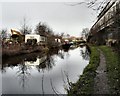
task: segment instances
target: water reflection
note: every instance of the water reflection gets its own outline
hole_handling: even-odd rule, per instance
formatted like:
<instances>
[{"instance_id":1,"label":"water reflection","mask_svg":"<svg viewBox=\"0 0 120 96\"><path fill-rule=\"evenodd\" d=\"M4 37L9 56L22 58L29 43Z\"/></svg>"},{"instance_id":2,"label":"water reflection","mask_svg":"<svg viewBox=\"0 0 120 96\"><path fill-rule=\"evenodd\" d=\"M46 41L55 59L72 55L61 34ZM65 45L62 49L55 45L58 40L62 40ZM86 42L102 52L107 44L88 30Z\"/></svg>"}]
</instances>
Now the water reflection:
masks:
<instances>
[{"instance_id":1,"label":"water reflection","mask_svg":"<svg viewBox=\"0 0 120 96\"><path fill-rule=\"evenodd\" d=\"M71 82L76 82L78 79L78 77L81 73L82 75L83 70L87 65L89 61L89 53L86 48L87 47L79 48L76 46L72 46L67 51L62 49L53 51L46 54L37 53L33 53L24 55L11 57L6 59L7 58L2 58L3 62L2 61L3 67L2 65L3 84L3 93L6 94L30 94L65 94L66 92L65 88L66 89L69 89L69 84L70 86ZM79 54L80 52L80 56ZM14 82L14 86L13 84Z\"/></svg>"},{"instance_id":2,"label":"water reflection","mask_svg":"<svg viewBox=\"0 0 120 96\"><path fill-rule=\"evenodd\" d=\"M55 63L53 62L55 62L53 57L49 54L47 54L47 55L41 58L37 58L39 59L39 62L37 66L36 66L39 72L40 72L40 69L44 70L48 70L48 71L52 69L53 67L54 65L55 67Z\"/></svg>"},{"instance_id":3,"label":"water reflection","mask_svg":"<svg viewBox=\"0 0 120 96\"><path fill-rule=\"evenodd\" d=\"M30 66L26 66L24 61L23 63L19 64L18 67L18 71L16 71L16 74L18 78L20 86L24 89L23 90L25 89L25 85L26 85L28 80L30 76L31 75L29 70L32 68Z\"/></svg>"},{"instance_id":4,"label":"water reflection","mask_svg":"<svg viewBox=\"0 0 120 96\"><path fill-rule=\"evenodd\" d=\"M84 46L80 47L80 55L84 58L82 59L88 60L91 58L89 56L91 53L89 46L85 45L87 46Z\"/></svg>"}]
</instances>

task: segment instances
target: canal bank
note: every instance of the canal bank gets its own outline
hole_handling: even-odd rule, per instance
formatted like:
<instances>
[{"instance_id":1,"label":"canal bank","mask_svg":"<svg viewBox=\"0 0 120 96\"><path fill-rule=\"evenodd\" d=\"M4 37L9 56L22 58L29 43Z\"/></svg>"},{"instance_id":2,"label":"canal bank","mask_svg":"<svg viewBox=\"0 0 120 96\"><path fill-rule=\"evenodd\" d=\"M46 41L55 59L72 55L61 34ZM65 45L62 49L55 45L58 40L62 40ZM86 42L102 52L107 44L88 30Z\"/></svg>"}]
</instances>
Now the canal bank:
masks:
<instances>
[{"instance_id":1,"label":"canal bank","mask_svg":"<svg viewBox=\"0 0 120 96\"><path fill-rule=\"evenodd\" d=\"M120 94L120 87L119 85L120 81L119 77L120 79L120 67L119 63L120 65L120 60L118 59L119 57L119 53L118 55L115 51L114 53L113 51L110 47L104 46L92 46L91 49L90 62L86 68L84 69L83 74L82 76L81 74L79 81L78 79L77 83L73 83L71 86L70 91L69 89L68 94L69 96L81 94L95 94L94 86L96 81L95 79L98 73L97 74L97 69L99 65L100 67L100 61L104 61L103 58L100 58L100 51L97 50L100 49L103 53L104 57L105 55L106 63L106 71L108 82L107 82L109 87L109 91L110 93L108 94ZM98 83L100 82L98 79ZM100 93L98 94L102 94L104 93ZM104 85L103 88L104 90ZM104 77L103 79L105 79ZM98 87L100 86L96 86ZM100 88L96 88L98 89Z\"/></svg>"},{"instance_id":2,"label":"canal bank","mask_svg":"<svg viewBox=\"0 0 120 96\"><path fill-rule=\"evenodd\" d=\"M47 46L35 45L27 45L23 44L25 45L12 45L1 49L3 50L0 52L2 52L2 56L5 57L14 56L23 54L27 54L36 52L40 52L43 53L48 51L49 50Z\"/></svg>"}]
</instances>

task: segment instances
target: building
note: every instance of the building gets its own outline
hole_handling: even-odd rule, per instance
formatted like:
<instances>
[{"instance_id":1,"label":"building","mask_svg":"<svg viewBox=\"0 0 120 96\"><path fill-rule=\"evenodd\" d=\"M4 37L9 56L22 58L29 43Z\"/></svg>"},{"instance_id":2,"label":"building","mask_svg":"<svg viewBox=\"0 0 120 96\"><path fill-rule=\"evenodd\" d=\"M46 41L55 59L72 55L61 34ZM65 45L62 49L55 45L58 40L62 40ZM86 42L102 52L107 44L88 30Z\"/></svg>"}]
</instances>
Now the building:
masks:
<instances>
[{"instance_id":1,"label":"building","mask_svg":"<svg viewBox=\"0 0 120 96\"><path fill-rule=\"evenodd\" d=\"M104 8L100 13L98 16L97 20L90 30L90 37L89 35L90 39L90 42L98 44L106 44L106 41L110 40L108 39L113 39L119 41L120 34L119 29L120 31L120 1L118 0L110 0L110 2L108 2Z\"/></svg>"},{"instance_id":2,"label":"building","mask_svg":"<svg viewBox=\"0 0 120 96\"><path fill-rule=\"evenodd\" d=\"M35 43L40 44L46 42L46 37L44 36L42 36L34 34L29 34L25 35L25 43L31 43L29 44L33 43L31 44Z\"/></svg>"}]
</instances>

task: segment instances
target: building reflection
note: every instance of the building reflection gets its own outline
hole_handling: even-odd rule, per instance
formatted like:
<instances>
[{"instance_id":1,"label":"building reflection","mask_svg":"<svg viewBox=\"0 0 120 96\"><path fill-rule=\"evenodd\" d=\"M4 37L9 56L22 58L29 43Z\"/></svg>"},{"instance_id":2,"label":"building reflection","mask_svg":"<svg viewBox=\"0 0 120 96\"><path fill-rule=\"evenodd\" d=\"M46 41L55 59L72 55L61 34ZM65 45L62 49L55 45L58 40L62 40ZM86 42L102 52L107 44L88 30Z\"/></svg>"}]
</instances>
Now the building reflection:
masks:
<instances>
[{"instance_id":1,"label":"building reflection","mask_svg":"<svg viewBox=\"0 0 120 96\"><path fill-rule=\"evenodd\" d=\"M42 70L48 70L48 71L52 69L53 67L54 65L55 67L54 58L49 54L47 54L47 55L41 58L39 58L38 57L39 61L38 65L36 65L37 70L40 72L40 68Z\"/></svg>"},{"instance_id":2,"label":"building reflection","mask_svg":"<svg viewBox=\"0 0 120 96\"><path fill-rule=\"evenodd\" d=\"M23 90L24 90L31 75L31 72L32 68L35 68L39 71L37 72L41 72L41 73L45 71L43 70L47 70L47 71L53 68L54 65L55 67L54 58L52 57L53 53L51 55L50 53L46 54L42 54L42 55L38 53L30 53L32 54L27 54L18 56L10 57L6 59L7 58L1 58L3 59L1 71L2 71L2 74L4 74L8 71L5 71L9 68L14 69L12 70L16 70L16 73L19 83ZM54 53L56 54L59 52L55 53L57 52Z\"/></svg>"}]
</instances>

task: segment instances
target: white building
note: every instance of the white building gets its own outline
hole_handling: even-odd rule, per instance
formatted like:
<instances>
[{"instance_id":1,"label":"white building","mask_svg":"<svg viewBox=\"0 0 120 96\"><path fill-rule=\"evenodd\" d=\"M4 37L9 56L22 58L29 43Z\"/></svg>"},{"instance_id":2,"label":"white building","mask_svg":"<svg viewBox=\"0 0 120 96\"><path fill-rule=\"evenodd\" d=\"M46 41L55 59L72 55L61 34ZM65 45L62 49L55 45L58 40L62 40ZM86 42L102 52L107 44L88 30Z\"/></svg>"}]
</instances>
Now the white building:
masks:
<instances>
[{"instance_id":1,"label":"white building","mask_svg":"<svg viewBox=\"0 0 120 96\"><path fill-rule=\"evenodd\" d=\"M36 39L38 44L41 42L45 42L46 41L46 37L44 36L42 36L34 34L28 34L26 35L25 36L25 42L26 44L28 40L32 40Z\"/></svg>"}]
</instances>

